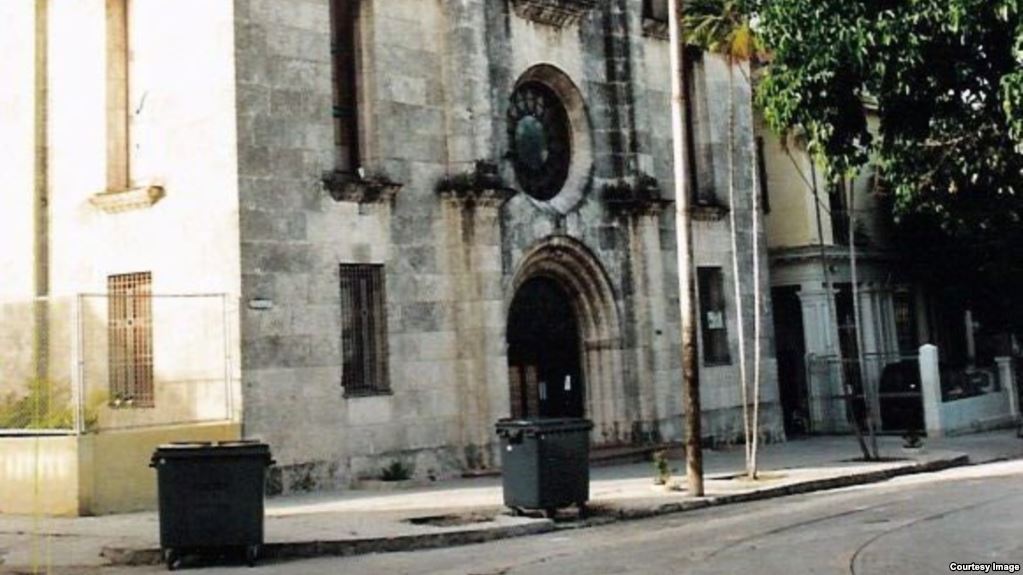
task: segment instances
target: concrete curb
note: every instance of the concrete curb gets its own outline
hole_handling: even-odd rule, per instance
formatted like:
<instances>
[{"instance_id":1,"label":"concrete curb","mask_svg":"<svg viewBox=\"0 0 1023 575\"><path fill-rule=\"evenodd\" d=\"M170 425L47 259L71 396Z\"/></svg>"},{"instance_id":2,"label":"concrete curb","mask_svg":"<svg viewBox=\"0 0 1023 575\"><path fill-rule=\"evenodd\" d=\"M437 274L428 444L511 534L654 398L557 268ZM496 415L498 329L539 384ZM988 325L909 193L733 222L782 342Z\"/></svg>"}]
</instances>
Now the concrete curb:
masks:
<instances>
[{"instance_id":1,"label":"concrete curb","mask_svg":"<svg viewBox=\"0 0 1023 575\"><path fill-rule=\"evenodd\" d=\"M547 533L556 530L552 520L538 520L527 524L480 529L389 537L299 542L287 542L269 543L261 547L260 558L271 560L308 558L330 556L350 556L374 553L409 551L482 543L495 540ZM113 565L122 566L157 565L163 563L161 550L157 548L132 549L105 547L100 554Z\"/></svg>"},{"instance_id":2,"label":"concrete curb","mask_svg":"<svg viewBox=\"0 0 1023 575\"><path fill-rule=\"evenodd\" d=\"M895 477L916 474L934 472L955 467L969 465L970 461L968 455L960 455L955 457L931 461L893 468L809 481L775 487L769 487L745 493L708 497L644 508L619 509L614 518L621 520L631 520L689 511L715 506L754 501L881 482Z\"/></svg>"},{"instance_id":3,"label":"concrete curb","mask_svg":"<svg viewBox=\"0 0 1023 575\"><path fill-rule=\"evenodd\" d=\"M880 482L899 476L940 471L970 464L968 455L959 456L885 469L760 489L745 493L702 498L645 507L611 509L610 513L571 523L557 524L550 520L538 520L527 524L479 529L389 537L323 541L270 543L262 547L261 558L272 560L309 558L327 556L350 556L373 553L408 551L457 546L546 533L557 530L593 527L623 521L641 519L723 505L754 501ZM160 549L130 549L105 547L100 554L113 565L129 566L161 564L162 560Z\"/></svg>"}]
</instances>

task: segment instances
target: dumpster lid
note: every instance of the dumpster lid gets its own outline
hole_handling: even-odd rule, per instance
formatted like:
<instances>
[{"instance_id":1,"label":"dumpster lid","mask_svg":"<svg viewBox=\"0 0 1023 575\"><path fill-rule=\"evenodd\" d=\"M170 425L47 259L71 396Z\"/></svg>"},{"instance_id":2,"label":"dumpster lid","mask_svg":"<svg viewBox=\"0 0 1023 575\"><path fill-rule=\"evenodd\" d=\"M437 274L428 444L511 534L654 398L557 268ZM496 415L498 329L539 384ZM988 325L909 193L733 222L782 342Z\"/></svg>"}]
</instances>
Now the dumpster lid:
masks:
<instances>
[{"instance_id":1,"label":"dumpster lid","mask_svg":"<svg viewBox=\"0 0 1023 575\"><path fill-rule=\"evenodd\" d=\"M538 432L557 432L588 431L594 427L592 421L581 418L530 418L526 419L501 419L496 424L497 431L512 431L516 430Z\"/></svg>"},{"instance_id":2,"label":"dumpster lid","mask_svg":"<svg viewBox=\"0 0 1023 575\"><path fill-rule=\"evenodd\" d=\"M270 457L269 445L255 440L233 440L229 441L205 442L207 441L175 442L159 445L153 455L153 459L178 457L185 458L208 457L241 456L249 456L260 455Z\"/></svg>"}]
</instances>

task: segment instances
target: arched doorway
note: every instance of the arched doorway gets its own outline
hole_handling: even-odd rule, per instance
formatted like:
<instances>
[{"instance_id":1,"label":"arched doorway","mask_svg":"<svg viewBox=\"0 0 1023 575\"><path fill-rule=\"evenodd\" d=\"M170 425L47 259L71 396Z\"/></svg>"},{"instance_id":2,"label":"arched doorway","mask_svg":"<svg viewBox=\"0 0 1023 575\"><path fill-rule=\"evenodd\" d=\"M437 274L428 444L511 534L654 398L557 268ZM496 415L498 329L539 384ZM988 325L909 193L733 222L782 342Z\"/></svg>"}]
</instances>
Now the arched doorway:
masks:
<instances>
[{"instance_id":1,"label":"arched doorway","mask_svg":"<svg viewBox=\"0 0 1023 575\"><path fill-rule=\"evenodd\" d=\"M570 296L557 280L542 275L533 277L523 283L516 292L509 311L507 334L511 411L513 417L584 417L585 396L582 363L582 348L580 328Z\"/></svg>"}]
</instances>

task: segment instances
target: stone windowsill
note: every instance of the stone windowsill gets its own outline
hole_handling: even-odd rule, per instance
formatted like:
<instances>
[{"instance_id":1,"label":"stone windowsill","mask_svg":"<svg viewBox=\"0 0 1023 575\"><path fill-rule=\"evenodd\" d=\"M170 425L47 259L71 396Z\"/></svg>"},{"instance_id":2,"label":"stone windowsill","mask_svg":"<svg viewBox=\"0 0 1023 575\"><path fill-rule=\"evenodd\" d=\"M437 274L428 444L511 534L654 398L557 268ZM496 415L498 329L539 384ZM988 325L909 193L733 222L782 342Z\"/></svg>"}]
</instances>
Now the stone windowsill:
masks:
<instances>
[{"instance_id":1,"label":"stone windowsill","mask_svg":"<svg viewBox=\"0 0 1023 575\"><path fill-rule=\"evenodd\" d=\"M89 199L90 203L106 213L116 213L133 210L149 208L165 196L165 191L163 187L150 185L123 190L111 190L95 194Z\"/></svg>"},{"instance_id":2,"label":"stone windowsill","mask_svg":"<svg viewBox=\"0 0 1023 575\"><path fill-rule=\"evenodd\" d=\"M590 10L597 6L597 0L511 0L516 13L521 17L541 23L559 27L571 25L577 22Z\"/></svg>"},{"instance_id":3,"label":"stone windowsill","mask_svg":"<svg viewBox=\"0 0 1023 575\"><path fill-rule=\"evenodd\" d=\"M393 396L393 391L390 389L355 389L349 390L348 388L344 388L343 397L346 399L352 399L378 397L382 397Z\"/></svg>"},{"instance_id":4,"label":"stone windowsill","mask_svg":"<svg viewBox=\"0 0 1023 575\"><path fill-rule=\"evenodd\" d=\"M384 176L364 177L354 174L338 172L329 172L323 176L323 186L334 200L339 202L370 203L391 203L398 192L402 188L402 184L392 181Z\"/></svg>"}]
</instances>

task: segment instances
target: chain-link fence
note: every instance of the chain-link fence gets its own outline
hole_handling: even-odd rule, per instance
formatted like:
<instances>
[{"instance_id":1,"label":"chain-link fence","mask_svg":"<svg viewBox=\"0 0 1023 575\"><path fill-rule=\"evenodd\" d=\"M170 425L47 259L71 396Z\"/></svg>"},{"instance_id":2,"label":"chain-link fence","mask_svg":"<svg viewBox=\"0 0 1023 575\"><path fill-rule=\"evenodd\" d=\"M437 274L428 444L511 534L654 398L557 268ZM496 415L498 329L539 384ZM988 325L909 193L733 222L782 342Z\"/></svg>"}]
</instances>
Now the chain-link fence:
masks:
<instances>
[{"instance_id":1,"label":"chain-link fence","mask_svg":"<svg viewBox=\"0 0 1023 575\"><path fill-rule=\"evenodd\" d=\"M77 429L72 369L73 298L51 299L42 298L0 302L0 433L69 433Z\"/></svg>"},{"instance_id":2,"label":"chain-link fence","mask_svg":"<svg viewBox=\"0 0 1023 575\"><path fill-rule=\"evenodd\" d=\"M0 303L0 433L73 433L230 420L232 416L230 302L226 295L153 295L138 278L127 278L108 294Z\"/></svg>"}]
</instances>

